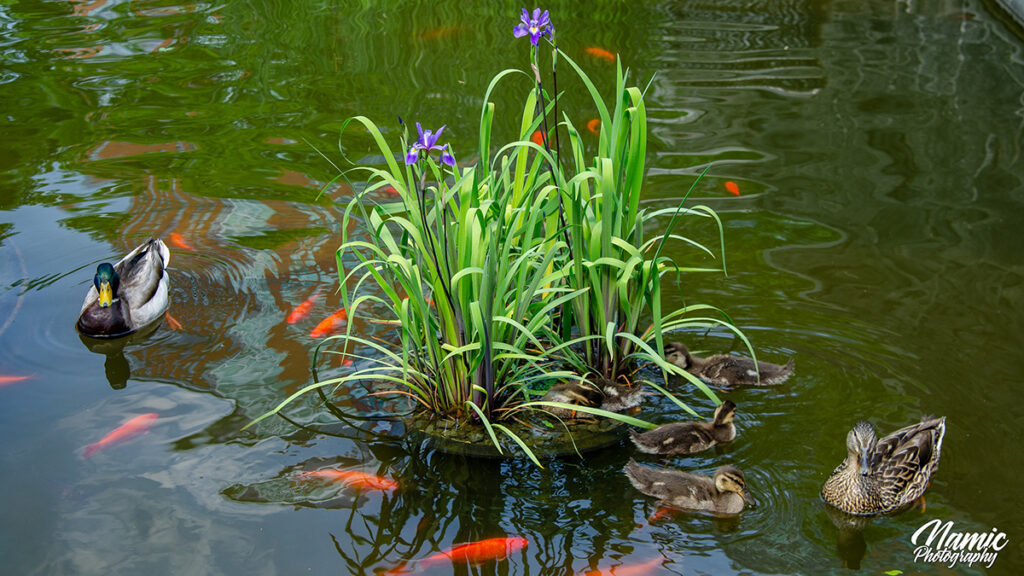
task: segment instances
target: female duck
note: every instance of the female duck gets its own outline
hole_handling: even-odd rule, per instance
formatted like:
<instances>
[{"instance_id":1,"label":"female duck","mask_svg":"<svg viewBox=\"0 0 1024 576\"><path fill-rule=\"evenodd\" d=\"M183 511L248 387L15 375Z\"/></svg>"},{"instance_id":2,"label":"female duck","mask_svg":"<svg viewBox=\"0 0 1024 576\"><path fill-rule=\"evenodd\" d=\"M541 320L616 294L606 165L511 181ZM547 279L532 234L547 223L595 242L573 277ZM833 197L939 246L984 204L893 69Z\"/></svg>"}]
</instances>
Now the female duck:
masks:
<instances>
[{"instance_id":1,"label":"female duck","mask_svg":"<svg viewBox=\"0 0 1024 576\"><path fill-rule=\"evenodd\" d=\"M540 401L553 402L600 409L612 412L621 412L637 406L642 402L643 388L641 384L619 384L602 377L591 375L593 382L585 380L577 380L561 382L551 387ZM589 415L585 412L563 408L545 406L544 410L560 418L575 418L579 415Z\"/></svg>"},{"instance_id":2,"label":"female duck","mask_svg":"<svg viewBox=\"0 0 1024 576\"><path fill-rule=\"evenodd\" d=\"M848 456L835 470L822 487L821 495L825 502L845 512L855 515L872 515L895 512L910 506L924 493L938 466L945 429L945 417L935 418L925 416L920 423L903 428L879 440L873 426L865 421L857 422L847 437Z\"/></svg>"},{"instance_id":3,"label":"female duck","mask_svg":"<svg viewBox=\"0 0 1024 576\"><path fill-rule=\"evenodd\" d=\"M743 385L759 385L763 386L781 384L789 378L794 368L794 360L790 359L786 366L764 362L756 362L750 358L719 354L704 358L692 356L682 343L667 343L665 347L666 360L693 374L705 382L717 386L725 388Z\"/></svg>"},{"instance_id":4,"label":"female duck","mask_svg":"<svg viewBox=\"0 0 1024 576\"><path fill-rule=\"evenodd\" d=\"M736 467L729 465L722 466L715 471L713 478L689 473L677 470L661 469L640 465L631 459L624 468L625 473L636 489L645 494L659 499L664 503L673 507L710 512L725 515L733 515L742 511L744 504L756 505L754 499L746 490L744 474Z\"/></svg>"},{"instance_id":5,"label":"female duck","mask_svg":"<svg viewBox=\"0 0 1024 576\"><path fill-rule=\"evenodd\" d=\"M733 422L735 414L736 406L732 401L728 400L716 408L713 419L707 422L679 422L662 425L643 433L630 430L631 439L641 452L666 455L692 454L706 450L719 443L731 442L736 436L736 430Z\"/></svg>"},{"instance_id":6,"label":"female duck","mask_svg":"<svg viewBox=\"0 0 1024 576\"><path fill-rule=\"evenodd\" d=\"M85 335L98 338L113 338L128 335L158 319L168 308L168 277L165 268L169 260L169 251L160 239L151 239L131 252L116 264L103 263L98 266L93 285L85 298L76 326L79 332Z\"/></svg>"}]
</instances>

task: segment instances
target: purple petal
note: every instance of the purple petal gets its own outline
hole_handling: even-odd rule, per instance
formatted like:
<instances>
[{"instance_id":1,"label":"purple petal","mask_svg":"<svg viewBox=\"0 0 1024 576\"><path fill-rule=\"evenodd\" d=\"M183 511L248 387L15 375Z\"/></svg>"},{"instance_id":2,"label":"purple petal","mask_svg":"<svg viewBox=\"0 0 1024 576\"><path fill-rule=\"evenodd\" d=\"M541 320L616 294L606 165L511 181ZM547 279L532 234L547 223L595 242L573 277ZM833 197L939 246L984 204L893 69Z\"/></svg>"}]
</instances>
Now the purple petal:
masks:
<instances>
[{"instance_id":1,"label":"purple petal","mask_svg":"<svg viewBox=\"0 0 1024 576\"><path fill-rule=\"evenodd\" d=\"M538 44L540 37L544 34L543 30L537 30L539 31L535 34L531 34L531 39L530 37L531 42L534 46L538 45Z\"/></svg>"},{"instance_id":2,"label":"purple petal","mask_svg":"<svg viewBox=\"0 0 1024 576\"><path fill-rule=\"evenodd\" d=\"M520 23L514 27L513 32L514 37L517 38L521 37L529 33L528 27L524 24Z\"/></svg>"},{"instance_id":3,"label":"purple petal","mask_svg":"<svg viewBox=\"0 0 1024 576\"><path fill-rule=\"evenodd\" d=\"M437 139L437 135L433 134L431 130L427 130L421 143L423 149L429 151L435 148L434 144L436 143Z\"/></svg>"},{"instance_id":4,"label":"purple petal","mask_svg":"<svg viewBox=\"0 0 1024 576\"><path fill-rule=\"evenodd\" d=\"M529 13L527 9L523 7L522 12L521 21L525 24L529 25Z\"/></svg>"},{"instance_id":5,"label":"purple petal","mask_svg":"<svg viewBox=\"0 0 1024 576\"><path fill-rule=\"evenodd\" d=\"M444 144L446 145L442 148L441 161L445 164L449 166L455 166L455 160L453 156L449 153L448 148L448 144Z\"/></svg>"},{"instance_id":6,"label":"purple petal","mask_svg":"<svg viewBox=\"0 0 1024 576\"><path fill-rule=\"evenodd\" d=\"M546 9L540 16L537 24L539 28L540 27L548 26L551 24L549 16L549 13Z\"/></svg>"},{"instance_id":7,"label":"purple petal","mask_svg":"<svg viewBox=\"0 0 1024 576\"><path fill-rule=\"evenodd\" d=\"M435 143L436 141L441 135L446 127L446 125L442 125L437 131L434 136Z\"/></svg>"},{"instance_id":8,"label":"purple petal","mask_svg":"<svg viewBox=\"0 0 1024 576\"><path fill-rule=\"evenodd\" d=\"M406 165L411 165L415 164L418 160L419 156L418 149L415 145L409 151L405 158Z\"/></svg>"},{"instance_id":9,"label":"purple petal","mask_svg":"<svg viewBox=\"0 0 1024 576\"><path fill-rule=\"evenodd\" d=\"M540 17L541 11L539 7L534 9L532 16L531 22L532 24L536 24L536 23Z\"/></svg>"},{"instance_id":10,"label":"purple petal","mask_svg":"<svg viewBox=\"0 0 1024 576\"><path fill-rule=\"evenodd\" d=\"M419 122L417 122L416 125L418 132L419 132L420 140L422 140L424 133L424 132Z\"/></svg>"}]
</instances>

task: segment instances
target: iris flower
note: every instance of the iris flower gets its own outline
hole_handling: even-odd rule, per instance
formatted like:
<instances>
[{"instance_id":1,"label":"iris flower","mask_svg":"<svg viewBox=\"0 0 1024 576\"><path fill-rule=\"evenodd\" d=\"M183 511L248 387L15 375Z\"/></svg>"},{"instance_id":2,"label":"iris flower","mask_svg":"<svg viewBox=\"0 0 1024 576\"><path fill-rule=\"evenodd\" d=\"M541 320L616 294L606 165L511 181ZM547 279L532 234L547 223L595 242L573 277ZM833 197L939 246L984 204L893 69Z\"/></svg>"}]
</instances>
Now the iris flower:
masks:
<instances>
[{"instance_id":1,"label":"iris flower","mask_svg":"<svg viewBox=\"0 0 1024 576\"><path fill-rule=\"evenodd\" d=\"M415 164L419 159L421 151L428 154L432 151L440 151L441 155L441 161L448 166L455 166L455 160L448 150L448 144L438 145L437 141L443 132L445 124L435 133L430 130L424 131L418 121L416 125L419 135L419 139L413 144L405 158L405 164L410 165Z\"/></svg>"},{"instance_id":2,"label":"iris flower","mask_svg":"<svg viewBox=\"0 0 1024 576\"><path fill-rule=\"evenodd\" d=\"M513 33L516 38L529 34L532 45L537 46L539 41L542 36L546 35L549 40L552 40L553 26L549 17L549 12L545 9L542 14L539 8L535 8L532 14L532 19L529 12L524 7L521 18L521 22L514 27Z\"/></svg>"}]
</instances>

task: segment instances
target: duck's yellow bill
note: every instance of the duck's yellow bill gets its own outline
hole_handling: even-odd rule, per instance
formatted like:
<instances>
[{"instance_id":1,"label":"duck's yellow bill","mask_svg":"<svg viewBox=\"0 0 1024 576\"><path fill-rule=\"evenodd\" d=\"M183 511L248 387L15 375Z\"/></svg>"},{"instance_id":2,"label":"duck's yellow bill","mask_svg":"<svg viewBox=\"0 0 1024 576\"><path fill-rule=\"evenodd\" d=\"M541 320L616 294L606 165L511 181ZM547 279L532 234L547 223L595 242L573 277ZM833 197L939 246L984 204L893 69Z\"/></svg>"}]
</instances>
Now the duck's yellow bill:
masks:
<instances>
[{"instance_id":1,"label":"duck's yellow bill","mask_svg":"<svg viewBox=\"0 0 1024 576\"><path fill-rule=\"evenodd\" d=\"M113 300L112 288L110 284L106 282L101 282L99 289L99 293L98 302L101 307L107 307L111 305Z\"/></svg>"}]
</instances>

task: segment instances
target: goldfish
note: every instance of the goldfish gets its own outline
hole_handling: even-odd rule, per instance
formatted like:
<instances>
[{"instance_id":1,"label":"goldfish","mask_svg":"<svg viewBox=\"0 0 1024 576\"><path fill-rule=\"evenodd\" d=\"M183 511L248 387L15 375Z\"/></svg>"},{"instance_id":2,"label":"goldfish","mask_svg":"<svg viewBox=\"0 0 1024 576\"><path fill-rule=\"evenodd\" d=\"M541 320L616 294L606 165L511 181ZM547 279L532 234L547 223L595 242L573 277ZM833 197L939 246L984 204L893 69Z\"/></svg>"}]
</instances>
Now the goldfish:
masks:
<instances>
[{"instance_id":1,"label":"goldfish","mask_svg":"<svg viewBox=\"0 0 1024 576\"><path fill-rule=\"evenodd\" d=\"M286 318L286 322L289 324L294 324L304 319L308 314L311 308L319 296L319 292L315 293L306 300L294 308Z\"/></svg>"},{"instance_id":2,"label":"goldfish","mask_svg":"<svg viewBox=\"0 0 1024 576\"><path fill-rule=\"evenodd\" d=\"M601 576L605 575L616 576L637 576L658 573L658 569L663 565L663 558L657 557L640 564L628 565L621 565L605 570L593 570L585 572L585 576Z\"/></svg>"},{"instance_id":3,"label":"goldfish","mask_svg":"<svg viewBox=\"0 0 1024 576\"><path fill-rule=\"evenodd\" d=\"M458 545L446 551L442 551L416 562L420 568L433 564L449 562L453 564L465 564L470 563L477 564L492 560L498 560L506 558L511 554L527 546L529 542L526 538L518 537L497 537ZM389 573L394 574L405 572L403 564Z\"/></svg>"},{"instance_id":4,"label":"goldfish","mask_svg":"<svg viewBox=\"0 0 1024 576\"><path fill-rule=\"evenodd\" d=\"M344 367L352 366L354 363L354 361L350 359L344 359L341 364Z\"/></svg>"},{"instance_id":5,"label":"goldfish","mask_svg":"<svg viewBox=\"0 0 1024 576\"><path fill-rule=\"evenodd\" d=\"M600 120L596 118L589 120L586 126L589 131L595 134L599 134Z\"/></svg>"},{"instance_id":6,"label":"goldfish","mask_svg":"<svg viewBox=\"0 0 1024 576\"><path fill-rule=\"evenodd\" d=\"M127 441L137 436L148 432L153 423L158 417L158 413L147 413L135 417L113 430L97 442L86 446L83 452L83 458L88 458L97 451L101 449Z\"/></svg>"},{"instance_id":7,"label":"goldfish","mask_svg":"<svg viewBox=\"0 0 1024 576\"><path fill-rule=\"evenodd\" d=\"M32 376L11 376L0 376L0 386L11 384L22 381L32 378Z\"/></svg>"},{"instance_id":8,"label":"goldfish","mask_svg":"<svg viewBox=\"0 0 1024 576\"><path fill-rule=\"evenodd\" d=\"M740 195L740 191L738 186L735 182L731 181L726 181L724 185L727 191L734 195L738 196Z\"/></svg>"},{"instance_id":9,"label":"goldfish","mask_svg":"<svg viewBox=\"0 0 1024 576\"><path fill-rule=\"evenodd\" d=\"M609 62L615 62L615 55L608 51L604 49L597 47L585 47L585 52L590 55Z\"/></svg>"},{"instance_id":10,"label":"goldfish","mask_svg":"<svg viewBox=\"0 0 1024 576\"><path fill-rule=\"evenodd\" d=\"M190 251L195 251L194 247L190 245L180 233L173 233L170 235L170 239L173 244L179 248Z\"/></svg>"},{"instance_id":11,"label":"goldfish","mask_svg":"<svg viewBox=\"0 0 1024 576\"><path fill-rule=\"evenodd\" d=\"M453 34L462 30L462 26L449 26L439 28L425 32L421 36L421 40L433 40L445 37Z\"/></svg>"},{"instance_id":12,"label":"goldfish","mask_svg":"<svg viewBox=\"0 0 1024 576\"><path fill-rule=\"evenodd\" d=\"M344 484L359 489L368 489L386 491L391 491L397 489L399 485L396 481L386 478L362 472L351 470L321 469L323 470L298 472L300 478L309 478Z\"/></svg>"},{"instance_id":13,"label":"goldfish","mask_svg":"<svg viewBox=\"0 0 1024 576\"><path fill-rule=\"evenodd\" d=\"M400 193L395 187L388 185L381 189L386 193L392 195L400 195Z\"/></svg>"},{"instance_id":14,"label":"goldfish","mask_svg":"<svg viewBox=\"0 0 1024 576\"><path fill-rule=\"evenodd\" d=\"M677 509L670 507L665 506L661 506L652 514L647 523L653 523L659 520L670 517L676 513Z\"/></svg>"},{"instance_id":15,"label":"goldfish","mask_svg":"<svg viewBox=\"0 0 1024 576\"><path fill-rule=\"evenodd\" d=\"M531 141L540 146L543 146L544 141L543 140L543 134L540 130L536 130L531 136Z\"/></svg>"},{"instance_id":16,"label":"goldfish","mask_svg":"<svg viewBox=\"0 0 1024 576\"><path fill-rule=\"evenodd\" d=\"M347 318L347 311L344 309L340 309L323 320L310 333L310 337L317 338L323 337L338 329Z\"/></svg>"}]
</instances>

